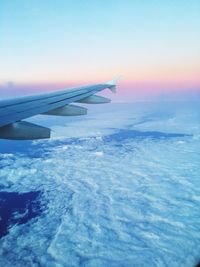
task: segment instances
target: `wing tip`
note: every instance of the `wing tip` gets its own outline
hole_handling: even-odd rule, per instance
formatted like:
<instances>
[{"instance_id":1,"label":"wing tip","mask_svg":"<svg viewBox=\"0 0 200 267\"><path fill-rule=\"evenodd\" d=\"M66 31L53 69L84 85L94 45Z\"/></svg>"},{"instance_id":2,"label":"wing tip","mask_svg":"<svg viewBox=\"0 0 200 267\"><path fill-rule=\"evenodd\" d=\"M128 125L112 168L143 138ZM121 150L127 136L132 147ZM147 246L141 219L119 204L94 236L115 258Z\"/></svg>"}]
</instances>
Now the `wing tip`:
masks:
<instances>
[{"instance_id":1,"label":"wing tip","mask_svg":"<svg viewBox=\"0 0 200 267\"><path fill-rule=\"evenodd\" d=\"M107 84L109 89L114 93L116 93L116 87L119 81L120 79L121 81L121 76L119 76L115 77L115 78L111 80L106 83Z\"/></svg>"}]
</instances>

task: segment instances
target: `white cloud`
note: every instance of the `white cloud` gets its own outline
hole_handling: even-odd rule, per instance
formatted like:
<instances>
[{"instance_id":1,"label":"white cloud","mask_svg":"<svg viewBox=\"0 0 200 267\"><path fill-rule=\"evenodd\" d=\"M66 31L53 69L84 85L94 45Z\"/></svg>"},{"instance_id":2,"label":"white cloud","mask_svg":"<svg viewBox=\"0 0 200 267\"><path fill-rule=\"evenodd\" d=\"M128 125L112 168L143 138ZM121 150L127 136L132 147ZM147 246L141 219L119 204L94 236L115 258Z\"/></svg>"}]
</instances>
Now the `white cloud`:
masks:
<instances>
[{"instance_id":1,"label":"white cloud","mask_svg":"<svg viewBox=\"0 0 200 267\"><path fill-rule=\"evenodd\" d=\"M109 266L110 262L119 263L136 264L140 266L145 263L147 265L157 262L162 265L174 255L177 261L170 262L170 266L179 266L185 259L185 248L183 244L186 244L191 256L190 262L194 262L199 253L196 249L200 236L198 229L199 225L198 217L199 211L199 155L200 145L198 141L193 139L177 146L177 141L184 140L170 139L153 141L145 139L127 139L120 141L105 142L101 136L91 137L93 129L97 127L97 132L112 133L118 131L114 129L104 130L109 124L105 114L104 120L100 121L98 115L96 119L99 123L95 123L95 119L84 123L78 122L70 125L70 137L76 131L81 133L79 138L70 143L70 139L60 139L60 143L56 146L57 139L46 141L34 142L32 149L36 149L35 145L40 146L41 152L40 156L32 158L27 155L9 154L1 158L0 185L10 191L19 192L39 191L43 192L40 203L47 206L40 216L23 225L17 225L11 229L9 234L0 240L0 266L8 266L15 264L31 266L37 261L43 266L77 266L84 261L85 266ZM127 124L127 119L121 115L119 122L113 120L110 124L119 128ZM165 120L166 128L170 126L170 121ZM131 111L127 118L133 116ZM89 128L89 135L82 134L87 132Z\"/></svg>"}]
</instances>

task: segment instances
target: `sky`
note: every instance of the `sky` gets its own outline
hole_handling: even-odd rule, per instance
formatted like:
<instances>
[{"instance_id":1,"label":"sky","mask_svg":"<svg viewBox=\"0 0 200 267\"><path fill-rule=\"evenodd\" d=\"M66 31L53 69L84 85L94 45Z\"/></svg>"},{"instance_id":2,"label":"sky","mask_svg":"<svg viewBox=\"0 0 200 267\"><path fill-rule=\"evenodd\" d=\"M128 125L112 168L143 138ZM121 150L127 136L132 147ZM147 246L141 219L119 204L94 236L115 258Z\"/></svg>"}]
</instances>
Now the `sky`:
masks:
<instances>
[{"instance_id":1,"label":"sky","mask_svg":"<svg viewBox=\"0 0 200 267\"><path fill-rule=\"evenodd\" d=\"M162 97L172 92L200 92L200 1L196 0L107 0L18 0L9 1L0 0L0 93L5 92L12 94L16 90L24 93L37 92L77 85L102 82L109 80L118 75L122 77L119 87L119 92L113 99L131 100L140 99L146 96L151 97L156 95Z\"/></svg>"}]
</instances>

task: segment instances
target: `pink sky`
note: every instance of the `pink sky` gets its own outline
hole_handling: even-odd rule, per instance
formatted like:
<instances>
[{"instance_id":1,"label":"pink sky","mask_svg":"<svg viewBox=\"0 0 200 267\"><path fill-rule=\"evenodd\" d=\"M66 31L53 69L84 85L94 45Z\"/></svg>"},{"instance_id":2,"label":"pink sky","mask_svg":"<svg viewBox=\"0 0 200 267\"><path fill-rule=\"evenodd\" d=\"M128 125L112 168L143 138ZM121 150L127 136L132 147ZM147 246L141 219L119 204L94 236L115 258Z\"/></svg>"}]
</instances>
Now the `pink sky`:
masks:
<instances>
[{"instance_id":1,"label":"pink sky","mask_svg":"<svg viewBox=\"0 0 200 267\"><path fill-rule=\"evenodd\" d=\"M100 94L104 95L110 98L115 102L129 102L147 100L176 99L178 98L183 99L187 99L189 95L192 97L200 95L200 84L198 81L194 82L164 82L139 82L123 81L123 79L118 83L117 90L117 94L112 94L108 89ZM31 94L39 94L45 92L75 87L95 83L95 81L86 83L87 82L56 83L25 83L21 84L7 83L0 85L0 95L2 98L13 97Z\"/></svg>"}]
</instances>

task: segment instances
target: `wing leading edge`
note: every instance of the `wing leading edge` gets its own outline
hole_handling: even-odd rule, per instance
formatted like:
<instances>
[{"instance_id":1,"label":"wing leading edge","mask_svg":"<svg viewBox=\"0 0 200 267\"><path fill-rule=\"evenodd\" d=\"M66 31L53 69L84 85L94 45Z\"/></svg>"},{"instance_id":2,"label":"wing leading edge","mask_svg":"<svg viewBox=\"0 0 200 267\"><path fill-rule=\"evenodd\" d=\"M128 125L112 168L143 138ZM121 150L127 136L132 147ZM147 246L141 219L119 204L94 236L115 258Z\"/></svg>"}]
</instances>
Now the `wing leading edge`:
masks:
<instances>
[{"instance_id":1,"label":"wing leading edge","mask_svg":"<svg viewBox=\"0 0 200 267\"><path fill-rule=\"evenodd\" d=\"M30 140L39 139L50 138L51 129L36 125L22 120L39 114L61 116L71 116L84 115L87 113L87 109L76 105L69 105L74 102L79 103L94 104L98 104L107 103L111 100L101 96L95 94L108 88L114 93L116 89L116 83L117 79L109 82L105 83L81 87L58 91L50 93L43 94L24 97L0 101L0 139L25 140Z\"/></svg>"}]
</instances>

